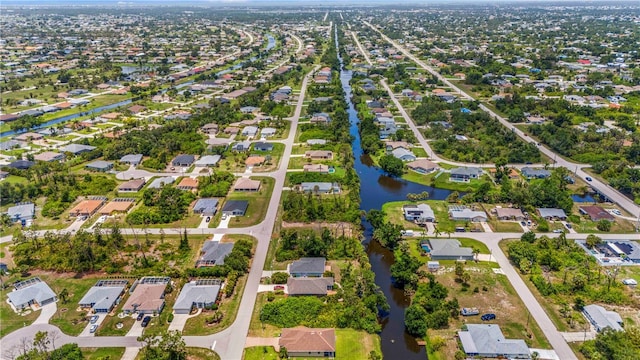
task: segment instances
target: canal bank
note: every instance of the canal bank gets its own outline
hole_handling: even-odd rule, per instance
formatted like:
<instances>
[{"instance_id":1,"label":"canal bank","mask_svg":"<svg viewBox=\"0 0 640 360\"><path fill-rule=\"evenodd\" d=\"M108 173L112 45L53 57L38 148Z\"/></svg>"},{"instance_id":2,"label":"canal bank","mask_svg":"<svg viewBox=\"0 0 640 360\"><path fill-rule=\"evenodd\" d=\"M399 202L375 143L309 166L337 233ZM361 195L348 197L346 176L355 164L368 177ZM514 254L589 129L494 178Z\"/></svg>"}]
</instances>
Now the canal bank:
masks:
<instances>
[{"instance_id":1,"label":"canal bank","mask_svg":"<svg viewBox=\"0 0 640 360\"><path fill-rule=\"evenodd\" d=\"M389 311L382 320L381 347L385 359L422 360L427 357L425 348L418 345L415 338L405 332L404 321L404 311L410 304L410 298L406 296L403 290L394 287L389 269L394 262L394 254L375 241L371 241L373 233L373 227L363 218L362 225L364 230L365 244L370 263L375 275L376 284L380 287L386 297L390 307ZM338 56L341 68L340 78L348 107L347 111L351 125L350 132L354 139L352 146L355 161L354 167L360 179L360 209L366 211L373 209L381 209L383 204L393 201L406 200L407 194L428 191L431 200L444 200L452 191L439 189L386 176L382 170L374 166L369 156L363 153L358 128L359 120L354 105L351 100L351 88L349 83L352 77L352 72L344 67L342 58ZM336 29L335 38L336 48L340 49Z\"/></svg>"}]
</instances>

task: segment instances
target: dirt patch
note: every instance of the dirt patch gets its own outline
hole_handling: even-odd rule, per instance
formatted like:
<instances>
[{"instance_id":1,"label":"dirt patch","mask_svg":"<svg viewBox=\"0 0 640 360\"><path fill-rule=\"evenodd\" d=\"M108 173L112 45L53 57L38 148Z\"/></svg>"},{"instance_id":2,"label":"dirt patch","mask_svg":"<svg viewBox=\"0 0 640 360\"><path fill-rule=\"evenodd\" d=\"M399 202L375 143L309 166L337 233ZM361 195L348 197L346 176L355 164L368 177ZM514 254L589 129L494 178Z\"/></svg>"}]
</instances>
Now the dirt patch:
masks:
<instances>
[{"instance_id":1,"label":"dirt patch","mask_svg":"<svg viewBox=\"0 0 640 360\"><path fill-rule=\"evenodd\" d=\"M299 223L299 222L292 223L282 221L282 229L289 228L296 228L319 229L328 228L332 233L333 237L338 237L343 235L346 237L353 237L357 230L354 225L354 224L346 222L339 222L335 223L323 222Z\"/></svg>"}]
</instances>

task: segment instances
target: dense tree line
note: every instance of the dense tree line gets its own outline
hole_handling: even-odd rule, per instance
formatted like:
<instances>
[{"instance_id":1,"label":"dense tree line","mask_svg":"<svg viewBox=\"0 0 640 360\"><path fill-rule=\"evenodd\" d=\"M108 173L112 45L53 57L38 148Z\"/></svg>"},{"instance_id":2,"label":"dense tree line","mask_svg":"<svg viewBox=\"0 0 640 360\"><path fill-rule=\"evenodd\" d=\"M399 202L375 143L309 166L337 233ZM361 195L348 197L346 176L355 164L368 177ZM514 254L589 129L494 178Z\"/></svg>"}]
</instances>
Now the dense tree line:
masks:
<instances>
[{"instance_id":1,"label":"dense tree line","mask_svg":"<svg viewBox=\"0 0 640 360\"><path fill-rule=\"evenodd\" d=\"M633 326L629 327L625 327L625 331L615 331L608 328L597 334L595 340L589 340L583 343L580 348L580 352L588 359L593 360L609 360L632 359L640 359L640 328Z\"/></svg>"},{"instance_id":2,"label":"dense tree line","mask_svg":"<svg viewBox=\"0 0 640 360\"><path fill-rule=\"evenodd\" d=\"M338 221L357 222L360 216L359 211L359 202L354 200L351 196L337 195L317 195L310 192L306 193L291 191L285 195L283 202L283 220L290 222ZM350 192L355 191L350 188Z\"/></svg>"},{"instance_id":3,"label":"dense tree line","mask_svg":"<svg viewBox=\"0 0 640 360\"><path fill-rule=\"evenodd\" d=\"M198 178L198 186L199 196L204 198L209 197L225 197L228 193L235 180L235 176L231 173L222 171L216 171L208 176L203 176Z\"/></svg>"},{"instance_id":4,"label":"dense tree line","mask_svg":"<svg viewBox=\"0 0 640 360\"><path fill-rule=\"evenodd\" d=\"M427 273L428 282L419 284L411 304L405 311L405 325L408 332L412 335L419 337L424 337L428 328L435 329L442 328L447 326L450 318L458 318L460 309L456 297L447 301L448 290L436 280L434 275Z\"/></svg>"}]
</instances>

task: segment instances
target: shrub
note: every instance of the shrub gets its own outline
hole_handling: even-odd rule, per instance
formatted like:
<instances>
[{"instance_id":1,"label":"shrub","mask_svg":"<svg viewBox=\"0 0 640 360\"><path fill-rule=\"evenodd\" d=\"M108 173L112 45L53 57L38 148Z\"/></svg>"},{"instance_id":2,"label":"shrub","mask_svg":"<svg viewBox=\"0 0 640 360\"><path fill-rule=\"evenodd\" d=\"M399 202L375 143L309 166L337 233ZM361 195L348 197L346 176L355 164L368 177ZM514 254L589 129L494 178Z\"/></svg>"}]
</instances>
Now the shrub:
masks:
<instances>
[{"instance_id":1,"label":"shrub","mask_svg":"<svg viewBox=\"0 0 640 360\"><path fill-rule=\"evenodd\" d=\"M271 275L271 282L274 284L286 284L289 277L289 276L290 275L285 272L276 272Z\"/></svg>"}]
</instances>

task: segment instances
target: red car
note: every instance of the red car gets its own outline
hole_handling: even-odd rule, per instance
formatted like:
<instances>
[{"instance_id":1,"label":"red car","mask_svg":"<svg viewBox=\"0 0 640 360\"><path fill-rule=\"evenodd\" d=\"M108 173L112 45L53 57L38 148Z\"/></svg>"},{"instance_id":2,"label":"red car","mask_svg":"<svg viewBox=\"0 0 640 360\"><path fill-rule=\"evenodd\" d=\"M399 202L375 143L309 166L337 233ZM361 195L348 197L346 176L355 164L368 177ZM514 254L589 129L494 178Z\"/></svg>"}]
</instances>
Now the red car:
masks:
<instances>
[{"instance_id":1,"label":"red car","mask_svg":"<svg viewBox=\"0 0 640 360\"><path fill-rule=\"evenodd\" d=\"M274 290L284 290L284 286L280 285L276 285L275 287L274 285Z\"/></svg>"}]
</instances>

